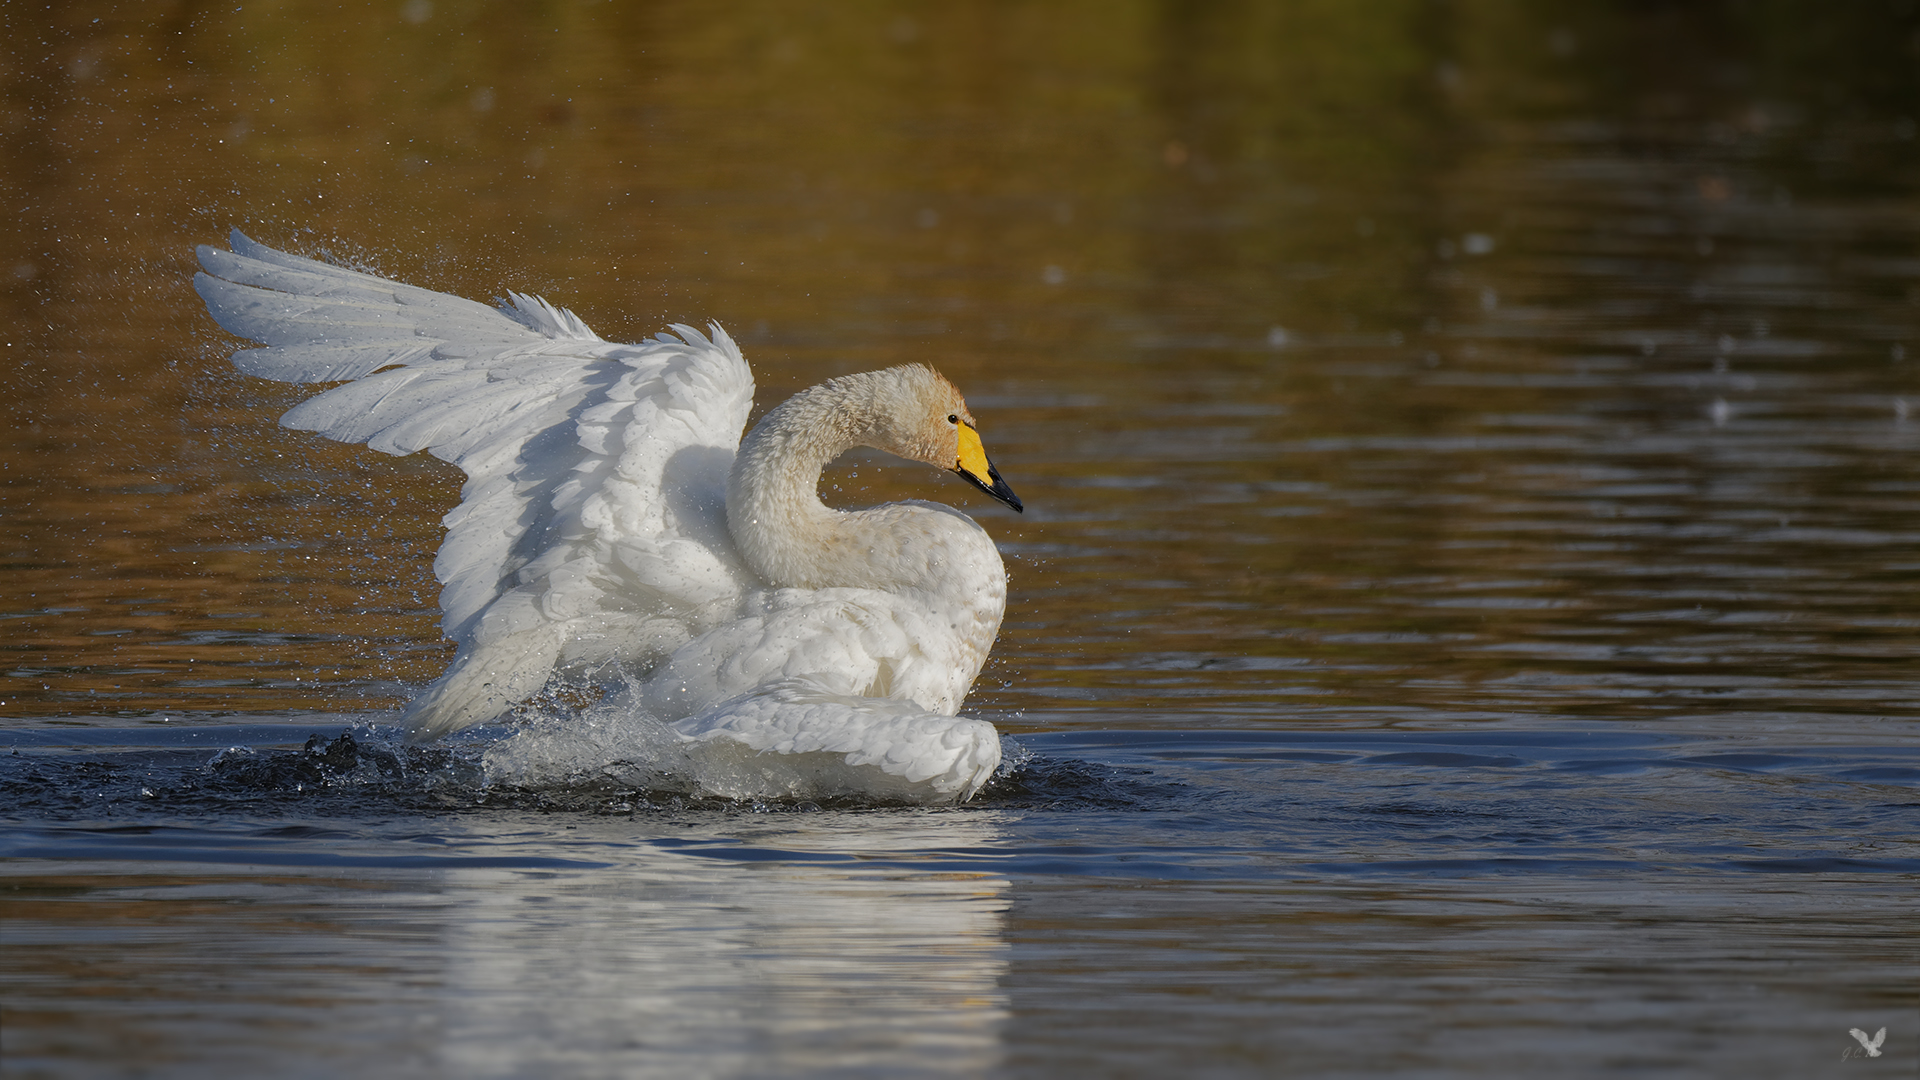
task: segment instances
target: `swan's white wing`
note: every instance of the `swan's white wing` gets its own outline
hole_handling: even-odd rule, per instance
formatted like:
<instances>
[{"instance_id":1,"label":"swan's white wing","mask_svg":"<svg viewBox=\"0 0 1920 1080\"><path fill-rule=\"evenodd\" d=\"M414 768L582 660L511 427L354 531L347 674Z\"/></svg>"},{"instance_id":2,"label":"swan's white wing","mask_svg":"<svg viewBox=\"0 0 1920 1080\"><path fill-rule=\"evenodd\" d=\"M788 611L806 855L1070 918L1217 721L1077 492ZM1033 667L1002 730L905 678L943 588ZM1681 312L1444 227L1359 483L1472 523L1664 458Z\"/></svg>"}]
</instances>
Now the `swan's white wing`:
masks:
<instances>
[{"instance_id":1,"label":"swan's white wing","mask_svg":"<svg viewBox=\"0 0 1920 1080\"><path fill-rule=\"evenodd\" d=\"M235 355L236 366L250 374L290 382L346 382L295 407L281 423L398 455L424 449L463 468L468 478L436 563L446 632L461 646L452 667L409 709L409 719L424 733L443 733L486 721L539 690L557 663L626 660L645 667L728 617L755 578L736 555L725 524L724 483L752 402L752 376L737 347L715 324L711 339L687 326L635 346L604 342L571 313L522 294L498 308L275 251L234 231L231 253L202 246L195 286L222 327L267 346Z\"/></svg>"}]
</instances>

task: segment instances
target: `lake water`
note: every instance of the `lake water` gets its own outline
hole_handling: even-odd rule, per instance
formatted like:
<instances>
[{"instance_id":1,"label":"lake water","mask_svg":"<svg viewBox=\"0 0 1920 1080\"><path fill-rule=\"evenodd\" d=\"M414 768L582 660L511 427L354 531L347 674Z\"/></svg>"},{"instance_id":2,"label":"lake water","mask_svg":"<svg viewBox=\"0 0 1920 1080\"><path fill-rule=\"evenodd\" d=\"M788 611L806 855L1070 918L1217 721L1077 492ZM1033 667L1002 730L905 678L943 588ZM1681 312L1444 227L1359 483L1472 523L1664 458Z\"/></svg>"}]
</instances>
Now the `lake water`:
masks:
<instances>
[{"instance_id":1,"label":"lake water","mask_svg":"<svg viewBox=\"0 0 1920 1080\"><path fill-rule=\"evenodd\" d=\"M1920 14L1913 5L1073 4L1034 6L568 4L512 10L417 0L397 5L10 9L0 138L7 439L0 480L0 1072L9 1077L161 1076L1914 1076L1920 1062L1920 104ZM539 786L490 779L483 757L504 728L416 749L386 724L446 662L429 563L459 478L440 464L329 444L273 424L306 391L243 379L189 287L193 249L229 229L482 300L515 288L570 306L608 339L716 317L741 339L768 405L829 375L927 359L964 388L995 461L1028 506L1019 517L935 471L853 456L827 478L831 499L940 498L975 514L1003 546L1013 582L1006 627L967 708L1000 726L1009 765L961 808L722 803L630 788L612 761Z\"/></svg>"}]
</instances>

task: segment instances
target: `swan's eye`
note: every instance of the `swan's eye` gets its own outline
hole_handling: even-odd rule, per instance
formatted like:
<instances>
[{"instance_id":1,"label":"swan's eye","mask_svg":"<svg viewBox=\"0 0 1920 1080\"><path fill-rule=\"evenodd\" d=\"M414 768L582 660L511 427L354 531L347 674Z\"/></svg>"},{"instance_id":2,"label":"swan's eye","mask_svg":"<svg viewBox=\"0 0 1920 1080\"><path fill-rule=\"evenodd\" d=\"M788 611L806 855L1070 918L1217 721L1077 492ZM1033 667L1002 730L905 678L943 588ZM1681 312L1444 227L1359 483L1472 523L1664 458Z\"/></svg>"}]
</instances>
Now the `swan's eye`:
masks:
<instances>
[{"instance_id":1,"label":"swan's eye","mask_svg":"<svg viewBox=\"0 0 1920 1080\"><path fill-rule=\"evenodd\" d=\"M950 414L947 418L948 422L952 424L958 424L958 419L957 414Z\"/></svg>"}]
</instances>

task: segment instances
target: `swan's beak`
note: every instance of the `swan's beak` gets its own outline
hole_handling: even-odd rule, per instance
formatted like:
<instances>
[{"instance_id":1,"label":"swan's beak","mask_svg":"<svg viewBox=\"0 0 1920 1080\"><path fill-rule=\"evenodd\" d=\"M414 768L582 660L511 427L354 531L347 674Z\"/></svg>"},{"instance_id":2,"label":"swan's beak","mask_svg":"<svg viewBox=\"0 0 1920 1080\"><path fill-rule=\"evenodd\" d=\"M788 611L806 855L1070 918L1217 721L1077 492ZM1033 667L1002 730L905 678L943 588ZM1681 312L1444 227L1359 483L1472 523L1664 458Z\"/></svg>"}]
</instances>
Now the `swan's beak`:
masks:
<instances>
[{"instance_id":1,"label":"swan's beak","mask_svg":"<svg viewBox=\"0 0 1920 1080\"><path fill-rule=\"evenodd\" d=\"M952 471L991 496L1007 504L1017 512L1023 512L1023 503L1000 476L987 457L978 434L970 424L959 423L958 462Z\"/></svg>"}]
</instances>

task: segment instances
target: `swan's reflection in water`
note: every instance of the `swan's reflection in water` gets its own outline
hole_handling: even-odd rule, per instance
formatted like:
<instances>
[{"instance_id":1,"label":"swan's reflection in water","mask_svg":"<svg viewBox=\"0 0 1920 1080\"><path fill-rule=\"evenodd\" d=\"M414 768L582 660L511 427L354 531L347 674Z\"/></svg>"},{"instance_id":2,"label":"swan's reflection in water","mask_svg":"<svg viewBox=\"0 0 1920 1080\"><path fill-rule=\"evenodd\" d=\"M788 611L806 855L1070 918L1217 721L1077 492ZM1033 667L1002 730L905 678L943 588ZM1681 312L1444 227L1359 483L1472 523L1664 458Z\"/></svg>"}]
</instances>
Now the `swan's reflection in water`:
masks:
<instances>
[{"instance_id":1,"label":"swan's reflection in water","mask_svg":"<svg viewBox=\"0 0 1920 1080\"><path fill-rule=\"evenodd\" d=\"M653 848L615 871L551 878L519 872L460 870L447 883L468 899L447 926L445 1029L439 1057L454 1075L539 1075L582 1068L675 1075L762 1073L780 1075L848 1069L976 1073L996 1065L1006 1004L1000 985L1008 963L1003 928L1008 882L996 874L864 868L848 861L741 861L683 849ZM964 843L962 815L948 814L938 822L942 844ZM825 838L785 836L781 845L791 852L795 842ZM899 850L898 837L888 836L882 849Z\"/></svg>"},{"instance_id":2,"label":"swan's reflection in water","mask_svg":"<svg viewBox=\"0 0 1920 1080\"><path fill-rule=\"evenodd\" d=\"M343 832L327 825L40 829L20 839L62 864L58 874L5 875L0 907L7 945L7 1057L29 1075L209 1075L466 1077L977 1074L1000 1061L1008 880L981 869L1002 841L995 811L880 811L641 820L519 813L465 816L436 831Z\"/></svg>"}]
</instances>

